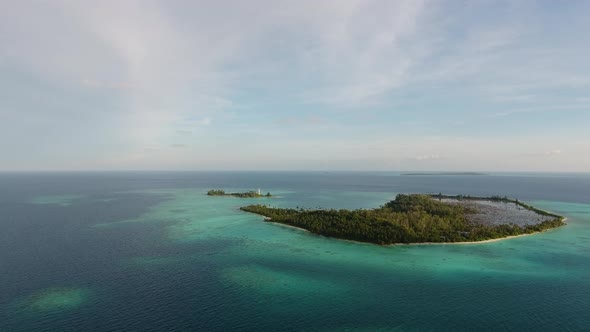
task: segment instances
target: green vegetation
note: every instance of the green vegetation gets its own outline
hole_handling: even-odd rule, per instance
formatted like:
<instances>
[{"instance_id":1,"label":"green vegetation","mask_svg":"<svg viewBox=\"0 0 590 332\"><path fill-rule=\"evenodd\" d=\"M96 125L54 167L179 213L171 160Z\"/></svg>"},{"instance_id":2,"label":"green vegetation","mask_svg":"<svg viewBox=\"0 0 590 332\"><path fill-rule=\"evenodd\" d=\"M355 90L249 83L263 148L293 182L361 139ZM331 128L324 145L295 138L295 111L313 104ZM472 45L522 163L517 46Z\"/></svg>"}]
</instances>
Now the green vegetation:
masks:
<instances>
[{"instance_id":1,"label":"green vegetation","mask_svg":"<svg viewBox=\"0 0 590 332\"><path fill-rule=\"evenodd\" d=\"M251 191L240 193L227 193L223 190L217 189L213 190L209 190L206 195L213 196L231 196L243 198L253 198L266 197L270 197L272 196L269 191L266 195L259 194L259 193L255 191Z\"/></svg>"},{"instance_id":2,"label":"green vegetation","mask_svg":"<svg viewBox=\"0 0 590 332\"><path fill-rule=\"evenodd\" d=\"M207 195L212 196L222 196L226 195L225 191L223 190L209 190L207 193Z\"/></svg>"},{"instance_id":3,"label":"green vegetation","mask_svg":"<svg viewBox=\"0 0 590 332\"><path fill-rule=\"evenodd\" d=\"M267 217L266 221L270 221L298 227L323 236L380 244L411 243L420 243L433 242L438 243L479 241L523 234L538 232L564 225L564 218L529 206L519 202L518 204L540 213L554 218L535 225L520 226L512 224L496 225L475 224L469 221L468 216L475 211L465 206L438 201L432 197L443 198L443 195L433 195L414 194L410 195L398 195L395 200L389 202L380 208L369 210L362 209L356 210L316 210L277 208L260 205L243 206L241 210L261 215ZM444 196L444 198L456 198L459 196ZM497 198L483 198L492 200Z\"/></svg>"}]
</instances>

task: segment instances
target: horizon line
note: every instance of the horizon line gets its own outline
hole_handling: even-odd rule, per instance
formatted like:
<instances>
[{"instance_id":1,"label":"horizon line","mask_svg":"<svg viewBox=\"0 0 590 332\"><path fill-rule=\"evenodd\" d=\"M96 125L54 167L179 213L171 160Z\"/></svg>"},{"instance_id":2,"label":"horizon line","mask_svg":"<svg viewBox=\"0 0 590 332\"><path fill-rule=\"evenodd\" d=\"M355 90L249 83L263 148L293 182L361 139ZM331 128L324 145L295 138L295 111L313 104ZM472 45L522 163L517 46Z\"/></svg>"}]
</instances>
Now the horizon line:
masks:
<instances>
[{"instance_id":1,"label":"horizon line","mask_svg":"<svg viewBox=\"0 0 590 332\"><path fill-rule=\"evenodd\" d=\"M374 173L385 173L383 172L406 174L414 174L418 173L431 174L443 173L450 174L473 173L473 175L488 175L506 173L521 173L538 174L542 173L549 174L590 174L590 171L569 171L517 170L507 170L485 171L463 170L459 171L453 170L377 170L347 169L342 170L336 169L332 170L328 169L312 169L308 170L294 169L202 169L184 169L180 170L164 169L108 169L106 170L0 170L0 173L129 173L133 172L140 173L148 173L163 172L167 173L180 172L206 172L210 173L215 172L223 173L240 172L291 172L308 173L329 172L340 173L351 172Z\"/></svg>"}]
</instances>

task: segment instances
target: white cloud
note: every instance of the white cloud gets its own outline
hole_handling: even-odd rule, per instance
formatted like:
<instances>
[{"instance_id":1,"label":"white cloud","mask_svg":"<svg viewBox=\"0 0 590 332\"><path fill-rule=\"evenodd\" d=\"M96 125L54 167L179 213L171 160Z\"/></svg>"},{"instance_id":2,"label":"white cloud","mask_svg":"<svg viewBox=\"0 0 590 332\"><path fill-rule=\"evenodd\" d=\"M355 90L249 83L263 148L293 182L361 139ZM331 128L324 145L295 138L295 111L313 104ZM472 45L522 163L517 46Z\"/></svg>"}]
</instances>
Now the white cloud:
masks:
<instances>
[{"instance_id":1,"label":"white cloud","mask_svg":"<svg viewBox=\"0 0 590 332\"><path fill-rule=\"evenodd\" d=\"M202 119L197 122L197 125L202 126L207 126L211 124L212 122L211 118L207 117L206 117Z\"/></svg>"},{"instance_id":2,"label":"white cloud","mask_svg":"<svg viewBox=\"0 0 590 332\"><path fill-rule=\"evenodd\" d=\"M385 93L401 86L406 82L409 70L418 63L425 52L418 36L420 26L427 10L426 1L402 1L388 2L364 1L356 4L352 10L339 17L328 15L329 19L314 26L309 33L315 40L311 49L302 54L304 66L318 71L313 77L323 83L320 88L306 91L304 97L310 102L315 102L346 106L364 105L379 98Z\"/></svg>"},{"instance_id":3,"label":"white cloud","mask_svg":"<svg viewBox=\"0 0 590 332\"><path fill-rule=\"evenodd\" d=\"M255 142L275 153L260 153L277 157L277 163L299 153L310 159L338 160L349 155L399 167L426 164L452 168L460 162L477 167L482 162L516 168L524 167L518 157L529 151L538 151L537 156L559 156L561 150L544 151L542 146L553 146L551 136L519 143L506 132L507 141L497 141L471 133L460 139L444 137L475 126L468 116L449 116L431 132L443 132L442 138L420 137L412 142L398 132L404 123L427 122L411 128L416 135L427 132L430 120L466 101L471 112L489 112L473 117L480 120L520 113L563 112L579 120L589 108L590 76L585 16L558 17L571 24L555 26L550 35L534 2L487 2L459 3L422 0L379 1L364 0L276 2L271 0L162 2L105 0L96 2L58 0L47 2L0 2L0 66L14 70L11 77L2 72L8 90L22 77L24 91L10 90L8 96L23 95L22 100L48 99L47 108L25 107L9 98L0 98L0 132L17 137L23 132L43 132L44 140L35 139L33 155L44 156L56 146L64 147L63 156L96 152L87 148L89 137L121 166L134 167L144 162L179 161L130 153L154 145L166 153L179 134L204 135L215 118L215 127L242 120L232 133L259 132L268 135L275 128L261 128L269 122L297 125L290 137L281 129L271 142ZM211 137L220 147L229 138L227 158L238 156L246 161L248 156L236 152L235 136L224 136L233 131L220 130ZM354 119L334 117L333 108L375 116L362 128ZM18 161L9 165L39 164L7 152L17 149L3 142L0 151ZM190 144L212 159L223 153L220 149ZM308 131L298 129L320 125L324 134L307 138ZM80 131L81 140L71 140L72 130ZM383 123L396 123L396 128L379 129ZM576 152L588 152L587 145L578 144ZM37 83L42 96L29 91ZM547 158L555 168L561 158ZM587 157L575 157L581 168ZM440 102L427 104L429 97L437 97ZM382 138L365 137L359 130ZM382 109L388 116L383 118L375 109ZM550 132L549 124L538 131ZM579 134L575 140L589 141ZM182 159L188 166L195 161ZM558 142L565 148L566 139Z\"/></svg>"},{"instance_id":4,"label":"white cloud","mask_svg":"<svg viewBox=\"0 0 590 332\"><path fill-rule=\"evenodd\" d=\"M504 117L515 114L530 113L556 112L563 113L578 112L590 110L590 103L586 104L574 104L567 102L559 105L545 106L515 107L510 108L499 112L488 114L487 117L494 118Z\"/></svg>"},{"instance_id":5,"label":"white cloud","mask_svg":"<svg viewBox=\"0 0 590 332\"><path fill-rule=\"evenodd\" d=\"M499 95L495 97L494 98L495 101L504 103L508 102L509 103L516 102L521 103L525 103L534 101L537 96L533 94L522 94L518 95Z\"/></svg>"},{"instance_id":6,"label":"white cloud","mask_svg":"<svg viewBox=\"0 0 590 332\"><path fill-rule=\"evenodd\" d=\"M545 155L550 156L556 156L561 154L563 152L559 149L555 149L555 150L546 151L545 154Z\"/></svg>"},{"instance_id":7,"label":"white cloud","mask_svg":"<svg viewBox=\"0 0 590 332\"><path fill-rule=\"evenodd\" d=\"M430 155L423 155L414 157L413 159L419 161L436 160L441 159L441 156L437 154L432 154Z\"/></svg>"}]
</instances>

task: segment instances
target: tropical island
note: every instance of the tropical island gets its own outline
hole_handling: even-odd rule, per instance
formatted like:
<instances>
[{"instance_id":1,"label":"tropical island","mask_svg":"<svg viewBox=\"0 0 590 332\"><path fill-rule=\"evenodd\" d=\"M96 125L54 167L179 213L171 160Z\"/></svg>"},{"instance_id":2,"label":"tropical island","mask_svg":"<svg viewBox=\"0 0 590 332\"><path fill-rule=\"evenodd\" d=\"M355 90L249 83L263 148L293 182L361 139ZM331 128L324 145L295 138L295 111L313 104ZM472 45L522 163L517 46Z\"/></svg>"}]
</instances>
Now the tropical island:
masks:
<instances>
[{"instance_id":1,"label":"tropical island","mask_svg":"<svg viewBox=\"0 0 590 332\"><path fill-rule=\"evenodd\" d=\"M240 192L232 193L227 193L223 190L219 189L212 189L207 192L208 197L209 196L230 196L244 198L251 198L270 197L272 196L270 192L269 192L265 195L261 195L260 189L257 191Z\"/></svg>"},{"instance_id":2,"label":"tropical island","mask_svg":"<svg viewBox=\"0 0 590 332\"><path fill-rule=\"evenodd\" d=\"M482 197L417 194L398 194L395 199L378 208L350 210L316 210L270 207L263 205L249 205L239 209L264 216L266 221L300 228L319 235L341 239L379 244L444 243L477 242L540 232L565 225L565 217L538 209L522 202L504 197Z\"/></svg>"}]
</instances>

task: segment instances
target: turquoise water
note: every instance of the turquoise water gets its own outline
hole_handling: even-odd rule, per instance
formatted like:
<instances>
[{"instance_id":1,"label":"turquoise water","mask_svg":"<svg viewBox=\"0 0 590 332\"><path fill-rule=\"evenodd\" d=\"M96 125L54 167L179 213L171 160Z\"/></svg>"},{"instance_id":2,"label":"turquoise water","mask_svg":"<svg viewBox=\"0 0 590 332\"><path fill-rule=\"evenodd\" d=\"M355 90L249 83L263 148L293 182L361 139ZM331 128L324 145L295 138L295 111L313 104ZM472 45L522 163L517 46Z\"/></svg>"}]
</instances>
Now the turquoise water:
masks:
<instances>
[{"instance_id":1,"label":"turquoise water","mask_svg":"<svg viewBox=\"0 0 590 332\"><path fill-rule=\"evenodd\" d=\"M394 173L140 173L0 175L1 230L0 331L61 330L189 330L439 331L508 330L515 331L577 331L590 329L590 282L590 177L583 175L499 175L488 177L450 176L404 177ZM237 210L254 199L205 196L206 189L250 190L260 187L276 196L255 201L283 207L369 208L379 206L400 192L437 192L478 195L501 194L525 200L536 206L568 217L568 226L536 235L485 244L376 246L324 238L299 230L261 221L262 217Z\"/></svg>"}]
</instances>

